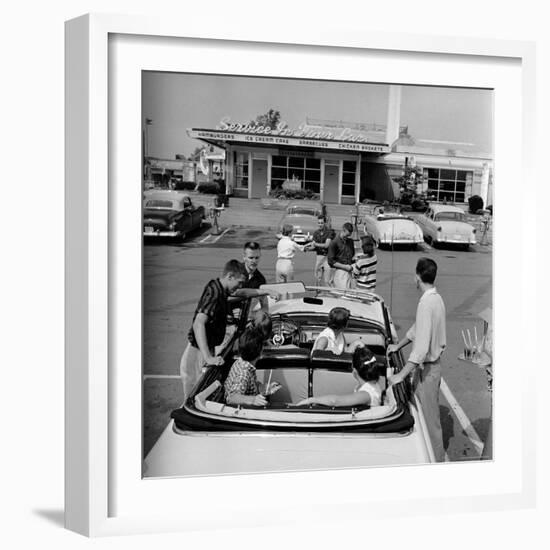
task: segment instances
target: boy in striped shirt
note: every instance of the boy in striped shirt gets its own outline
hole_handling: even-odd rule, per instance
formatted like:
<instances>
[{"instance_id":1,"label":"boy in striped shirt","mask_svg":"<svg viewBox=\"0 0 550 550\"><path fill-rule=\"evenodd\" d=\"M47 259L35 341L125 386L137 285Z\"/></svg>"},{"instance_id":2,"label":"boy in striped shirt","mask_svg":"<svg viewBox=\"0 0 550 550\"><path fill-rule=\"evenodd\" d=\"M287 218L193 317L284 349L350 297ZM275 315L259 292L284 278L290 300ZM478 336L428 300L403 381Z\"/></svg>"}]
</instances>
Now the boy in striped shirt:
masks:
<instances>
[{"instance_id":1,"label":"boy in striped shirt","mask_svg":"<svg viewBox=\"0 0 550 550\"><path fill-rule=\"evenodd\" d=\"M356 284L356 288L374 292L376 285L376 276L377 258L374 252L374 239L369 235L361 237L361 246L363 253L358 255L354 258L354 262L352 266L352 273Z\"/></svg>"}]
</instances>

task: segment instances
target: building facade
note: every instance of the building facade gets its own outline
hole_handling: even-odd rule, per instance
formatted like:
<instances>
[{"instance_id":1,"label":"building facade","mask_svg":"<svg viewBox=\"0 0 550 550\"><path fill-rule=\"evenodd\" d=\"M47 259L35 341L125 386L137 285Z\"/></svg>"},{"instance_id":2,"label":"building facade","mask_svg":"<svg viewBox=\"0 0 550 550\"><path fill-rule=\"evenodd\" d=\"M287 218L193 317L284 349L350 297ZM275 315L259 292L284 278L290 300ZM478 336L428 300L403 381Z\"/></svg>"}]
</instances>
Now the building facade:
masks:
<instances>
[{"instance_id":1,"label":"building facade","mask_svg":"<svg viewBox=\"0 0 550 550\"><path fill-rule=\"evenodd\" d=\"M253 123L232 122L229 117L222 119L216 128L190 128L186 130L190 137L225 151L225 180L227 192L239 196L251 198L263 198L279 188L300 188L314 193L327 204L354 204L367 199L382 201L395 199L399 194L399 186L394 181L404 174L406 165L414 165L422 175L417 182L417 191L426 193L433 202L466 203L471 195L481 195L485 205L492 204L493 166L492 155L478 151L473 144L417 139L409 135L407 127L400 126L401 86L391 85L389 89L386 125L352 122L308 119L294 129L282 122L274 128Z\"/></svg>"},{"instance_id":2,"label":"building facade","mask_svg":"<svg viewBox=\"0 0 550 550\"><path fill-rule=\"evenodd\" d=\"M316 193L326 204L354 204L366 199L379 200L393 200L398 194L398 187L393 180L403 175L405 164L413 164L422 172L422 180L417 182L417 191L424 192L435 202L465 203L471 195L482 195L485 204L492 203L492 160L490 156L476 151L464 144L415 141L402 128L400 137L390 146L384 142L387 128L364 124L339 122L329 126L330 121L323 121L324 125L307 122L294 129L287 129L286 136L279 130L271 130L251 125L233 124L225 120L218 129L188 129L189 136L223 149L226 153L225 176L227 192L237 196L252 198L265 198L275 189L298 183L301 188Z\"/></svg>"}]
</instances>

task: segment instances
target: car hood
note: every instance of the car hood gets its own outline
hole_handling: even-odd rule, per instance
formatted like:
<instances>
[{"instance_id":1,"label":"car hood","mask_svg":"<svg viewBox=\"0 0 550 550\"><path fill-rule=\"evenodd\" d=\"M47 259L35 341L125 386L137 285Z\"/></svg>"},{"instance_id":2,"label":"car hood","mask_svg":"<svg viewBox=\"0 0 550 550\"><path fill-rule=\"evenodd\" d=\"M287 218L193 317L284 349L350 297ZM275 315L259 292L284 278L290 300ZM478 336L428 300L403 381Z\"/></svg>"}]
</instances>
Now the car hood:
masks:
<instances>
[{"instance_id":1,"label":"car hood","mask_svg":"<svg viewBox=\"0 0 550 550\"><path fill-rule=\"evenodd\" d=\"M165 210L145 209L143 212L143 218L144 222L149 221L153 222L156 221L162 221L166 222L175 216L177 212L173 210Z\"/></svg>"},{"instance_id":2,"label":"car hood","mask_svg":"<svg viewBox=\"0 0 550 550\"><path fill-rule=\"evenodd\" d=\"M293 225L296 230L298 227L307 232L314 232L318 227L318 219L310 216L294 215L287 215L281 220L280 225L288 224Z\"/></svg>"}]
</instances>

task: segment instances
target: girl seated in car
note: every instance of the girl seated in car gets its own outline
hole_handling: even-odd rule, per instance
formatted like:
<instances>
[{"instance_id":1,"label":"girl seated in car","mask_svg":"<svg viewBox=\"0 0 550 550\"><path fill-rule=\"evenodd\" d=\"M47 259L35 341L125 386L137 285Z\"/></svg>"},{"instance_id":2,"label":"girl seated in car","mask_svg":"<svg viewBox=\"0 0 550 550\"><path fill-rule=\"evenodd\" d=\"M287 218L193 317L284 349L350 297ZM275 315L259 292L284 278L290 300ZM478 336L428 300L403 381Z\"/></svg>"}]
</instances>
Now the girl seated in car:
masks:
<instances>
[{"instance_id":1,"label":"girl seated in car","mask_svg":"<svg viewBox=\"0 0 550 550\"><path fill-rule=\"evenodd\" d=\"M326 395L313 397L301 400L295 406L299 406L313 404L318 404L335 407L340 406L350 406L348 407L367 405L371 407L382 405L384 387L385 389L385 377L380 376L380 367L377 363L376 358L368 348L364 347L359 347L354 352L352 362L352 373L358 384L353 393L338 395Z\"/></svg>"},{"instance_id":2,"label":"girl seated in car","mask_svg":"<svg viewBox=\"0 0 550 550\"><path fill-rule=\"evenodd\" d=\"M260 309L253 313L251 321L251 326L259 330L263 334L264 338L264 342L267 342L271 336L272 332L272 323L270 315L264 310Z\"/></svg>"},{"instance_id":3,"label":"girl seated in car","mask_svg":"<svg viewBox=\"0 0 550 550\"><path fill-rule=\"evenodd\" d=\"M327 327L317 337L312 348L312 352L316 350L325 350L330 351L336 355L341 355L344 351L352 353L359 347L364 346L364 343L358 339L346 346L344 335L344 331L348 324L350 313L346 308L340 307L331 309L328 315Z\"/></svg>"},{"instance_id":4,"label":"girl seated in car","mask_svg":"<svg viewBox=\"0 0 550 550\"><path fill-rule=\"evenodd\" d=\"M246 329L239 339L239 356L235 361L232 366L224 384L226 402L229 404L242 404L260 406L266 405L267 401L265 396L274 392L281 385L276 382L271 383L263 395L260 389L260 385L257 380L255 364L261 353L264 343L264 333L258 327L251 327Z\"/></svg>"}]
</instances>

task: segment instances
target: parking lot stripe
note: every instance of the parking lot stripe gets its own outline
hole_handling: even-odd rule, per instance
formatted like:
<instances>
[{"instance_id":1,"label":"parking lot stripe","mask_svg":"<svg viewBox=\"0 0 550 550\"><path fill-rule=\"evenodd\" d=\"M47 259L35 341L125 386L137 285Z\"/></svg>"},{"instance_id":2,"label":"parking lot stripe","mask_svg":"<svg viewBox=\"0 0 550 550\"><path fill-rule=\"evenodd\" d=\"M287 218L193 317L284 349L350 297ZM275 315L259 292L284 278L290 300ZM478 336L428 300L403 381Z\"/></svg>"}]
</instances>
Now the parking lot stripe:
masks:
<instances>
[{"instance_id":1,"label":"parking lot stripe","mask_svg":"<svg viewBox=\"0 0 550 550\"><path fill-rule=\"evenodd\" d=\"M481 456L483 450L484 444L465 413L456 400L443 378L441 378L441 391L451 407L463 429L474 446Z\"/></svg>"},{"instance_id":2,"label":"parking lot stripe","mask_svg":"<svg viewBox=\"0 0 550 550\"><path fill-rule=\"evenodd\" d=\"M228 232L230 228L228 228L224 231L218 236L214 239L213 240L212 242L215 243Z\"/></svg>"},{"instance_id":3,"label":"parking lot stripe","mask_svg":"<svg viewBox=\"0 0 550 550\"><path fill-rule=\"evenodd\" d=\"M151 379L179 379L182 377L179 375L144 375L143 378L144 380Z\"/></svg>"},{"instance_id":4,"label":"parking lot stripe","mask_svg":"<svg viewBox=\"0 0 550 550\"><path fill-rule=\"evenodd\" d=\"M202 243L206 241L211 238L211 236L213 235L209 234L201 240L198 242Z\"/></svg>"}]
</instances>

